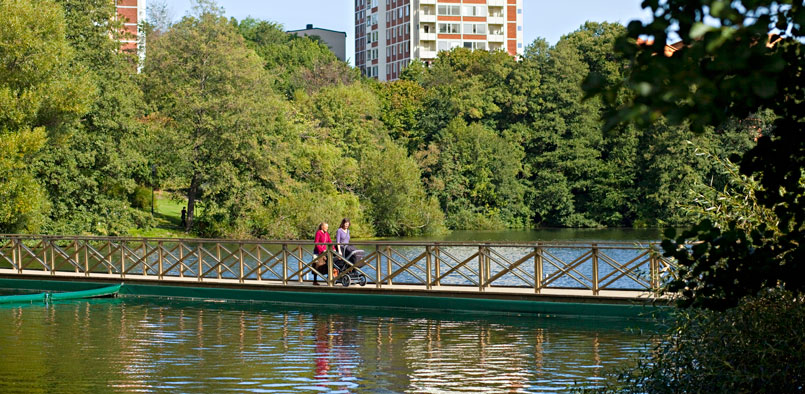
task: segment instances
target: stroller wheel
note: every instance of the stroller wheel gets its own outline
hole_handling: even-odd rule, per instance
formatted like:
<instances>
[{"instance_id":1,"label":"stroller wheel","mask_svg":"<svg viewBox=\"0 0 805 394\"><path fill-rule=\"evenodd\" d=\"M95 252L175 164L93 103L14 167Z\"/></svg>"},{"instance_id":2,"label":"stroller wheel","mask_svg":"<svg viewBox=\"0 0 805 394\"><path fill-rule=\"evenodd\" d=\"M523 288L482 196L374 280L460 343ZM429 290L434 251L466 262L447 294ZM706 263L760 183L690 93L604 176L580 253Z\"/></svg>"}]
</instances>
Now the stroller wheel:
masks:
<instances>
[{"instance_id":1,"label":"stroller wheel","mask_svg":"<svg viewBox=\"0 0 805 394\"><path fill-rule=\"evenodd\" d=\"M351 280L349 275L343 275L340 280L342 285L347 288L350 284Z\"/></svg>"},{"instance_id":2,"label":"stroller wheel","mask_svg":"<svg viewBox=\"0 0 805 394\"><path fill-rule=\"evenodd\" d=\"M367 282L366 276L362 274L359 278L359 285L361 286L365 286Z\"/></svg>"}]
</instances>

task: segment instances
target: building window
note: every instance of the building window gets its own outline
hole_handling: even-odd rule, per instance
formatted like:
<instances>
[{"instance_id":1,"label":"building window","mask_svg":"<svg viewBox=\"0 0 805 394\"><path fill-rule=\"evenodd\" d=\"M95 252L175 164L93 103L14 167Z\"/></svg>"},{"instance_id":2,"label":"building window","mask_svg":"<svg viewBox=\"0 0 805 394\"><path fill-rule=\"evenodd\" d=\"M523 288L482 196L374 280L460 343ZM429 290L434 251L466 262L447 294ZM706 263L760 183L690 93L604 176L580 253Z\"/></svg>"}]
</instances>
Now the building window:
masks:
<instances>
[{"instance_id":1,"label":"building window","mask_svg":"<svg viewBox=\"0 0 805 394\"><path fill-rule=\"evenodd\" d=\"M405 15L406 17L409 16L409 7L411 6L407 5L403 8L405 8Z\"/></svg>"},{"instance_id":2,"label":"building window","mask_svg":"<svg viewBox=\"0 0 805 394\"><path fill-rule=\"evenodd\" d=\"M481 41L479 42L473 41L471 42L464 42L463 44L464 48L475 50L486 50L487 46L486 47L486 42Z\"/></svg>"},{"instance_id":3,"label":"building window","mask_svg":"<svg viewBox=\"0 0 805 394\"><path fill-rule=\"evenodd\" d=\"M458 23L440 23L438 29L439 33L444 34L460 34L460 24Z\"/></svg>"},{"instance_id":4,"label":"building window","mask_svg":"<svg viewBox=\"0 0 805 394\"><path fill-rule=\"evenodd\" d=\"M487 25L485 24L464 24L464 34L476 34L483 35L487 34Z\"/></svg>"},{"instance_id":5,"label":"building window","mask_svg":"<svg viewBox=\"0 0 805 394\"><path fill-rule=\"evenodd\" d=\"M439 5L437 9L437 14L443 16L460 16L461 12L461 6L457 5L453 6L454 5Z\"/></svg>"},{"instance_id":6,"label":"building window","mask_svg":"<svg viewBox=\"0 0 805 394\"><path fill-rule=\"evenodd\" d=\"M464 9L464 16L470 16L483 17L487 16L487 7L485 6L465 6Z\"/></svg>"},{"instance_id":7,"label":"building window","mask_svg":"<svg viewBox=\"0 0 805 394\"><path fill-rule=\"evenodd\" d=\"M463 44L459 41L438 41L437 46L438 51L448 51L454 48L459 47Z\"/></svg>"}]
</instances>

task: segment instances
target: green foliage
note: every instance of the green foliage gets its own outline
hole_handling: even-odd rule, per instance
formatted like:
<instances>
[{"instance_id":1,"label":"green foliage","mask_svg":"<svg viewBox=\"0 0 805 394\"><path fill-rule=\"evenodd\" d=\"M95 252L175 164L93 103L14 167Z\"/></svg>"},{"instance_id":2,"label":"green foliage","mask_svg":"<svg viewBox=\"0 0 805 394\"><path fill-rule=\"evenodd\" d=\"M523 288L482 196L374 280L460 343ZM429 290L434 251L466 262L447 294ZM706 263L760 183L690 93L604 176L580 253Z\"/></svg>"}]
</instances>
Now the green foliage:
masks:
<instances>
[{"instance_id":1,"label":"green foliage","mask_svg":"<svg viewBox=\"0 0 805 394\"><path fill-rule=\"evenodd\" d=\"M147 187L141 186L137 186L131 196L130 195L131 206L143 210L150 210L152 201L152 189ZM156 200L154 200L154 204L155 210L158 204Z\"/></svg>"},{"instance_id":2,"label":"green foliage","mask_svg":"<svg viewBox=\"0 0 805 394\"><path fill-rule=\"evenodd\" d=\"M65 36L67 28L62 10L51 1L3 1L0 5L0 63L0 161L0 232L36 232L45 224L50 205L46 193L31 166L31 161L47 143L48 134L57 138L75 124L76 120L86 112L95 91L84 75L85 69L73 62L75 54Z\"/></svg>"},{"instance_id":3,"label":"green foliage","mask_svg":"<svg viewBox=\"0 0 805 394\"><path fill-rule=\"evenodd\" d=\"M244 40L212 5L200 5L198 16L187 16L165 33L149 48L150 54L144 70L146 96L159 112L170 120L162 130L167 131L162 144L176 147L175 154L185 161L177 167L185 171L182 176L189 182L187 228L193 227L196 200L200 198L209 210L206 214L208 218L217 218L224 214L228 221L240 222L237 218L262 203L260 194L251 193L250 188L257 185L256 180L241 177L255 157L256 149L275 131L274 127L283 116L284 107L270 88L271 80L264 71L259 57L247 47ZM237 228L236 232L244 231L241 225L230 224L225 226Z\"/></svg>"},{"instance_id":4,"label":"green foliage","mask_svg":"<svg viewBox=\"0 0 805 394\"><path fill-rule=\"evenodd\" d=\"M525 186L522 180L524 169L522 163L524 156L522 148L505 137L498 136L490 130L477 123L467 124L461 119L454 119L442 132L434 144L431 160L433 165L426 167L431 188L447 215L449 227L457 229L476 228L501 228L522 226L529 222L529 212L524 200Z\"/></svg>"},{"instance_id":5,"label":"green foliage","mask_svg":"<svg viewBox=\"0 0 805 394\"><path fill-rule=\"evenodd\" d=\"M231 23L244 38L249 48L253 49L263 61L266 69L276 76L275 83L277 91L292 97L293 93L297 90L305 90L310 93L323 87L338 84L350 84L359 78L359 71L350 68L345 63L338 61L334 54L321 42L313 38L285 33L283 26L273 22L257 20L249 17L240 21L231 20Z\"/></svg>"},{"instance_id":6,"label":"green foliage","mask_svg":"<svg viewBox=\"0 0 805 394\"><path fill-rule=\"evenodd\" d=\"M438 233L443 231L443 215L435 199L427 197L420 181L420 173L415 162L406 155L405 149L390 141L385 141L381 149L368 151L361 162L361 193L368 201L370 216L378 233L384 235L405 236Z\"/></svg>"},{"instance_id":7,"label":"green foliage","mask_svg":"<svg viewBox=\"0 0 805 394\"><path fill-rule=\"evenodd\" d=\"M328 193L303 188L295 189L280 198L273 204L265 208L260 214L255 216L257 223L257 228L261 229L259 236L270 239L306 239L313 238L319 222L329 222L332 228L337 227L343 217L348 217L352 223L351 232L353 237L359 238L372 236L375 232L371 222L366 216L365 207L354 194Z\"/></svg>"},{"instance_id":8,"label":"green foliage","mask_svg":"<svg viewBox=\"0 0 805 394\"><path fill-rule=\"evenodd\" d=\"M157 185L188 195L188 229L204 236L259 237L309 237L317 222L351 216L357 235L412 235L454 229L523 227L542 225L579 227L686 224L692 219L679 206L695 183L727 184L706 158L693 158L689 139L722 160L751 148L756 127L731 118L696 135L670 114L667 122L635 126L618 126L609 132L600 117L642 97L623 84L600 98L585 100L584 86L619 85L637 69L637 78L648 75L629 64L632 54L612 51L619 36L632 32L617 24L589 22L551 46L543 40L533 42L519 61L504 53L457 49L444 53L430 66L415 61L403 73L401 82L381 83L362 77L315 39L286 34L279 24L254 19L226 20L214 1L199 0L194 13L173 24L164 3L152 3L146 25L148 52L142 75L135 74L138 59L119 50L120 23L114 16L114 4L104 0L3 2L25 18L6 18L0 55L6 67L0 70L0 134L0 227L5 231L43 231L53 233L122 234L132 228L154 224L142 209L144 193L137 185ZM757 110L763 136L780 137L779 117ZM30 56L31 62L15 63L19 56ZM769 196L762 187L758 201Z\"/></svg>"},{"instance_id":9,"label":"green foliage","mask_svg":"<svg viewBox=\"0 0 805 394\"><path fill-rule=\"evenodd\" d=\"M669 321L670 326L663 339L640 358L633 367L609 374L607 384L598 389L579 389L580 392L615 393L734 393L738 392L757 393L788 393L801 392L805 386L805 331L801 329L805 323L805 299L783 291L775 290L744 299L738 306L725 312L694 309L677 310Z\"/></svg>"},{"instance_id":10,"label":"green foliage","mask_svg":"<svg viewBox=\"0 0 805 394\"><path fill-rule=\"evenodd\" d=\"M682 276L670 289L684 290L683 305L698 305L719 309L735 306L742 297L752 295L764 288L780 285L793 291L805 292L805 246L801 242L805 225L805 179L805 130L805 95L802 74L803 55L802 32L805 9L800 1L758 1L748 4L718 1L675 0L666 2L646 2L656 17L649 23L631 22L626 33L616 44L618 52L631 60L632 73L628 79L617 83L607 83L597 74L587 79L588 89L613 106L608 118L610 127L626 120L648 125L663 116L672 124L689 124L693 131L702 131L738 121L748 121L759 114L772 113L771 131L763 134L756 145L741 157L741 172L758 179L757 203L774 212L779 220L779 234L766 225L746 232L738 218L724 218L728 223L719 223L706 219L677 239L663 242L667 254L680 260ZM667 37L676 33L681 39L681 47L671 56L662 56ZM620 103L616 97L625 87L635 92L631 100ZM637 46L637 38L649 36L654 42ZM684 248L685 242L701 242L691 249ZM707 25L712 17L719 25Z\"/></svg>"},{"instance_id":11,"label":"green foliage","mask_svg":"<svg viewBox=\"0 0 805 394\"><path fill-rule=\"evenodd\" d=\"M420 98L427 92L417 83L406 80L401 80L376 86L380 103L380 118L389 131L390 136L399 143L407 147L409 154L416 152L424 143L424 136L421 130L417 128L419 119L425 111L424 104ZM411 65L405 71L412 70Z\"/></svg>"}]
</instances>

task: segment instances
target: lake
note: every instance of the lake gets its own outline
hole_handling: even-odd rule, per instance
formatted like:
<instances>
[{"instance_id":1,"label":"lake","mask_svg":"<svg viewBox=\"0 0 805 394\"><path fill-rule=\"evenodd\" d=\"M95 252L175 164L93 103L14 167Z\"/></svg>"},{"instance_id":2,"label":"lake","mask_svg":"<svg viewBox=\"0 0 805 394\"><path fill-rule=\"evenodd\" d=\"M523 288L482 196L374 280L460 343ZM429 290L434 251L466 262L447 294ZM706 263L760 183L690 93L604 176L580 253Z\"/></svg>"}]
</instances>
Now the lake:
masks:
<instances>
[{"instance_id":1,"label":"lake","mask_svg":"<svg viewBox=\"0 0 805 394\"><path fill-rule=\"evenodd\" d=\"M244 303L226 303L148 298L126 298L68 302L48 305L3 306L0 311L0 392L258 392L287 393L330 392L334 393L549 392L563 391L575 382L599 382L603 368L621 365L652 341L653 325L647 322L596 318L569 318L459 313L427 313L402 309L392 310Z\"/></svg>"},{"instance_id":2,"label":"lake","mask_svg":"<svg viewBox=\"0 0 805 394\"><path fill-rule=\"evenodd\" d=\"M622 366L653 342L656 329L654 322L642 320L452 312L437 313L403 309L374 309L346 305L339 307L261 303L240 303L158 298L121 298L57 303L48 305L0 306L0 392L209 392L332 393L563 392L576 382L594 384L601 381L604 368ZM612 229L594 230L545 229L525 231L488 231L456 232L439 237L409 238L405 240L525 242L532 241L612 241L642 243L661 239L659 230ZM455 253L471 253L456 248Z\"/></svg>"}]
</instances>

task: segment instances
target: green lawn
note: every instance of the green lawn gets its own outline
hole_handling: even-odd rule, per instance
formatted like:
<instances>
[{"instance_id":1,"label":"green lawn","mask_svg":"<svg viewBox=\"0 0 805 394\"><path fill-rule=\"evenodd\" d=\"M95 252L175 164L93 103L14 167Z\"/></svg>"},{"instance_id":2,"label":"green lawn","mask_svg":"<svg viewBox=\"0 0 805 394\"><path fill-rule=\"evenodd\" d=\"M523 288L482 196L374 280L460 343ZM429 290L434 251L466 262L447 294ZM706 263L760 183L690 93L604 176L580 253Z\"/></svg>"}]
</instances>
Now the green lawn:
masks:
<instances>
[{"instance_id":1,"label":"green lawn","mask_svg":"<svg viewBox=\"0 0 805 394\"><path fill-rule=\"evenodd\" d=\"M138 237L184 238L192 238L196 236L186 233L181 227L181 213L182 207L186 206L186 200L180 201L176 201L167 193L157 192L154 217L155 221L155 226L151 228L147 229L134 228L129 230L130 235Z\"/></svg>"}]
</instances>

